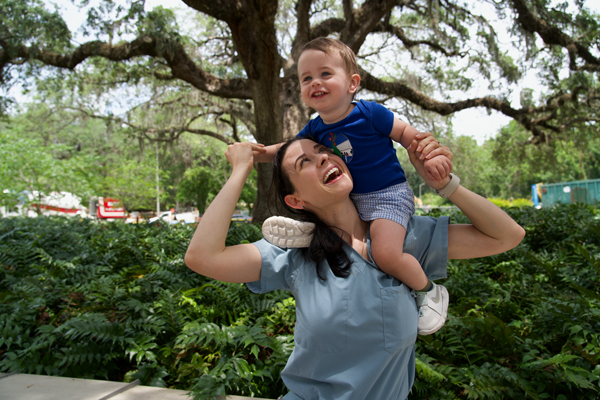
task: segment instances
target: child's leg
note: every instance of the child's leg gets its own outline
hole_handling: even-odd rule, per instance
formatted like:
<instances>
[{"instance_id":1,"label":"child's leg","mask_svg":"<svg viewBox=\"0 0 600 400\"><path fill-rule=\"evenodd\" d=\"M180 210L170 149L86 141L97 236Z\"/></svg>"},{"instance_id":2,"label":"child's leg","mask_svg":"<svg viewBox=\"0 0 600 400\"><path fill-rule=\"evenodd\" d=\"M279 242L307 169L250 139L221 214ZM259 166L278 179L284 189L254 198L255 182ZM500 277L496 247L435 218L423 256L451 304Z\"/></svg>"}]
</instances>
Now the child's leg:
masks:
<instances>
[{"instance_id":1,"label":"child's leg","mask_svg":"<svg viewBox=\"0 0 600 400\"><path fill-rule=\"evenodd\" d=\"M401 225L393 221L384 219L377 219L372 221L370 230L371 236L371 250L374 261L381 270L394 277L412 289L418 291L423 290L428 285L428 280L419 262L411 255L403 252L403 245L406 233L406 229Z\"/></svg>"},{"instance_id":2,"label":"child's leg","mask_svg":"<svg viewBox=\"0 0 600 400\"><path fill-rule=\"evenodd\" d=\"M381 270L394 277L412 289L419 311L418 334L425 335L434 333L444 325L446 319L449 300L448 292L443 286L434 284L429 281L417 260L411 255L403 252L403 246L406 230L403 226L390 220L378 219L371 222L371 251L374 260Z\"/></svg>"}]
</instances>

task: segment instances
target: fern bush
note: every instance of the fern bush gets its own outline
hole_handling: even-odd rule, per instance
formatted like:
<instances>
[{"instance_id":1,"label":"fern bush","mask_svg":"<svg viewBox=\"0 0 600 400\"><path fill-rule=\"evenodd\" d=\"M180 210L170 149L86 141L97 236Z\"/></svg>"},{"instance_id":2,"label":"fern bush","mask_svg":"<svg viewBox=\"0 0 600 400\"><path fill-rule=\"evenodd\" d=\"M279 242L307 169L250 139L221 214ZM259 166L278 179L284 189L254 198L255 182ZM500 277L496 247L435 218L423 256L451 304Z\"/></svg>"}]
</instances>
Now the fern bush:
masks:
<instances>
[{"instance_id":1,"label":"fern bush","mask_svg":"<svg viewBox=\"0 0 600 400\"><path fill-rule=\"evenodd\" d=\"M208 399L224 393L275 399L286 391L279 375L293 349L295 302L285 291L254 296L244 285L220 283L194 273L184 265L183 257L194 229L184 226L105 224L87 220L42 217L33 219L0 219L0 370L129 382L139 378L143 384L189 390L196 399ZM417 378L410 399L594 399L598 397L600 345L600 222L597 210L583 205L564 205L553 209L511 208L507 211L528 230L524 242L513 251L492 257L450 262L447 286L452 297L446 326L436 334L417 339ZM227 244L252 242L261 238L260 228L249 224L236 224L230 228ZM452 212L453 223L469 222L461 212Z\"/></svg>"},{"instance_id":2,"label":"fern bush","mask_svg":"<svg viewBox=\"0 0 600 400\"><path fill-rule=\"evenodd\" d=\"M600 376L600 261L600 228L598 211L585 205L563 205L552 209L514 208L506 210L528 231L523 243L509 253L473 260L451 261L449 265L449 279L444 283L450 292L449 320L436 335L420 337L417 343L418 362L417 367L418 378L410 397L414 399L506 399L597 399ZM456 222L467 222L463 214L456 213L451 217Z\"/></svg>"},{"instance_id":3,"label":"fern bush","mask_svg":"<svg viewBox=\"0 0 600 400\"><path fill-rule=\"evenodd\" d=\"M193 228L184 226L104 224L88 220L42 217L33 219L0 219L0 372L20 371L28 373L122 381L141 379L144 384L193 390L197 398L228 392L277 398L285 389L278 374L292 350L293 310L288 294L279 292L258 296L251 294L244 285L216 282L194 273L184 265L183 256L193 233ZM254 241L261 238L260 228L252 225L242 224L231 227L228 244Z\"/></svg>"}]
</instances>

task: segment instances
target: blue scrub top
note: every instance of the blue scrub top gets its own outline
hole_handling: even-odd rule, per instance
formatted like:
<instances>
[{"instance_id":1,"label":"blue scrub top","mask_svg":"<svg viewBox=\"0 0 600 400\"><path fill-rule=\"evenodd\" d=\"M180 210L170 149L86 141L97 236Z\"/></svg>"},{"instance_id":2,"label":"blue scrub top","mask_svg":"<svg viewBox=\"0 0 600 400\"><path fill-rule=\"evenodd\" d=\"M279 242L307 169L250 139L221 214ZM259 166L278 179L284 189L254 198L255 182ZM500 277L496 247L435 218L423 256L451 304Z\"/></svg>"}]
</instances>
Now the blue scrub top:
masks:
<instances>
[{"instance_id":1,"label":"blue scrub top","mask_svg":"<svg viewBox=\"0 0 600 400\"><path fill-rule=\"evenodd\" d=\"M353 262L349 276L345 278L334 276L325 260L319 266L321 273L327 280L318 278L314 262L310 261L304 249L282 249L263 240L254 243L262 255L261 280L246 284L252 292L261 293L281 289L291 291L296 301L295 348L281 374L283 380L290 391L284 399L406 399L414 382L415 372L415 342L417 335L417 309L409 288L380 270L374 263L366 261L347 244L345 250ZM448 217L438 218L413 216L409 222L403 250L414 256L420 263L430 280L447 277L446 269L448 249ZM370 235L366 242L370 256Z\"/></svg>"}]
</instances>

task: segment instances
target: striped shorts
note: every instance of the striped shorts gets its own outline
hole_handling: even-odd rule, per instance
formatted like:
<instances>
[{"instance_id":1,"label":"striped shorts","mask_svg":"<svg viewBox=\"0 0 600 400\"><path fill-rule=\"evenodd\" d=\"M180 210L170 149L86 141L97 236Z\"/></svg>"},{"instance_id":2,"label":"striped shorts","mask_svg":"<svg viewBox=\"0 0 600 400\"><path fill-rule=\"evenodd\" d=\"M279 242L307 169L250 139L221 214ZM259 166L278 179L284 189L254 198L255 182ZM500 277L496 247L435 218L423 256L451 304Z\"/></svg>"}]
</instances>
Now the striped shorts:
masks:
<instances>
[{"instance_id":1,"label":"striped shorts","mask_svg":"<svg viewBox=\"0 0 600 400\"><path fill-rule=\"evenodd\" d=\"M353 201L362 220L367 221L371 221L377 219L385 219L393 221L401 225L406 228L409 220L414 213L415 209L414 200L414 195L407 181L375 192L359 194L349 194Z\"/></svg>"}]
</instances>

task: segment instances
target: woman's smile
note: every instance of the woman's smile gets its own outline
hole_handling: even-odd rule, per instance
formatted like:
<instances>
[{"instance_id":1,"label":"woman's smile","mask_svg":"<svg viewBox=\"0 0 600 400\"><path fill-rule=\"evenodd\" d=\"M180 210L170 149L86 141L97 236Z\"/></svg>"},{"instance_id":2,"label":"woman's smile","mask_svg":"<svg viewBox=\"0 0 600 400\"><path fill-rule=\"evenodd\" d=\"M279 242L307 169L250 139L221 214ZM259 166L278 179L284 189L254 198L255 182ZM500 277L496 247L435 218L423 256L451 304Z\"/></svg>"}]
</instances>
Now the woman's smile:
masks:
<instances>
[{"instance_id":1,"label":"woman's smile","mask_svg":"<svg viewBox=\"0 0 600 400\"><path fill-rule=\"evenodd\" d=\"M323 178L323 183L326 184L330 184L334 183L338 181L342 178L343 172L341 172L339 168L333 165L327 170Z\"/></svg>"}]
</instances>

